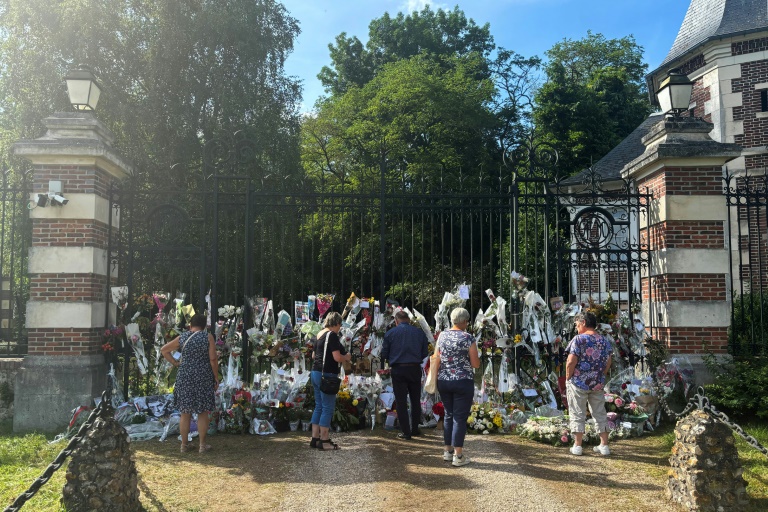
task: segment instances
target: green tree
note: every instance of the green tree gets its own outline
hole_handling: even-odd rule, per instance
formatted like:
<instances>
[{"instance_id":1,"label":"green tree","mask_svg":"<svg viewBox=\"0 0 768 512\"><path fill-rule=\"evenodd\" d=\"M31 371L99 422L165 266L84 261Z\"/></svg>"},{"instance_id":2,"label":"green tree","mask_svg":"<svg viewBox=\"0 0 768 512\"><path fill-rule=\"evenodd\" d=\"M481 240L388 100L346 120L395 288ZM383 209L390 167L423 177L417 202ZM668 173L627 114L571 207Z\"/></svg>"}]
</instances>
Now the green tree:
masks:
<instances>
[{"instance_id":1,"label":"green tree","mask_svg":"<svg viewBox=\"0 0 768 512\"><path fill-rule=\"evenodd\" d=\"M62 77L71 65L87 64L105 86L98 115L116 134L118 147L136 163L137 170L166 169L175 162L199 162L201 142L244 126L259 127L260 150L273 165L298 160L297 143L299 84L284 75L283 64L299 31L297 23L275 0L105 0L97 2L30 0L0 0L0 126L4 156L10 143L19 138L40 136L43 130L40 121L56 110L68 110Z\"/></svg>"},{"instance_id":2,"label":"green tree","mask_svg":"<svg viewBox=\"0 0 768 512\"><path fill-rule=\"evenodd\" d=\"M535 96L534 118L539 135L556 147L560 153L560 167L565 173L574 174L603 156L635 129L652 110L647 98L644 76L648 66L642 62L643 50L632 36L608 40L602 35L589 32L585 38L578 40L562 40L545 53L549 59L545 65L546 82L539 89Z\"/></svg>"},{"instance_id":3,"label":"green tree","mask_svg":"<svg viewBox=\"0 0 768 512\"><path fill-rule=\"evenodd\" d=\"M474 53L486 59L494 48L493 38L490 34L489 23L480 27L456 6L452 11L440 9L434 11L428 5L421 11L406 15L400 12L393 18L387 13L369 23L369 39L365 46L356 36L348 37L345 32L336 37L335 44L329 44L332 65L323 67L318 76L329 94L334 95L342 94L354 86L362 87L380 72L386 64L421 54L429 54L441 57L454 56L465 56ZM475 70L482 74L487 73L487 69L483 68Z\"/></svg>"}]
</instances>

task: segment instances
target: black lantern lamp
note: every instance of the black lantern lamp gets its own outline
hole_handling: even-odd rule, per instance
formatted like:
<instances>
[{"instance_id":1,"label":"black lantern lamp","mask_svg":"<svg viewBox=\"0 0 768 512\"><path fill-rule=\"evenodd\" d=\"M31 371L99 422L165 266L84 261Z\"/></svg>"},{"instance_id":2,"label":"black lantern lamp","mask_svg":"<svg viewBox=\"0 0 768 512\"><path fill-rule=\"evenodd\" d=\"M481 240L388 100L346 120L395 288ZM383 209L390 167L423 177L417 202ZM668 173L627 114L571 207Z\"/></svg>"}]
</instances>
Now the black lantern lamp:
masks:
<instances>
[{"instance_id":1,"label":"black lantern lamp","mask_svg":"<svg viewBox=\"0 0 768 512\"><path fill-rule=\"evenodd\" d=\"M677 70L670 70L667 77L661 81L659 90L656 93L662 113L666 114L670 113L675 117L679 117L680 113L688 110L690 105L691 96L694 83L688 79L687 75L682 73Z\"/></svg>"},{"instance_id":2,"label":"black lantern lamp","mask_svg":"<svg viewBox=\"0 0 768 512\"><path fill-rule=\"evenodd\" d=\"M89 69L80 66L79 68L70 70L65 77L70 102L74 110L79 111L95 111L98 103L101 92L101 86Z\"/></svg>"}]
</instances>

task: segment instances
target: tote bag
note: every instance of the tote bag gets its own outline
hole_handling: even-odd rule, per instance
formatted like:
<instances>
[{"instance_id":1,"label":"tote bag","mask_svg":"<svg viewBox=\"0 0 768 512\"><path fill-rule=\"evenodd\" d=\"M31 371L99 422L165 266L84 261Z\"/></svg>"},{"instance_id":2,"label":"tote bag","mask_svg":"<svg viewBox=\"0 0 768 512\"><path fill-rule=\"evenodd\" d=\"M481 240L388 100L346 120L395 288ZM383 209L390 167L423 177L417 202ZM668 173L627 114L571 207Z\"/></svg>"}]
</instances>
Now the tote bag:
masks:
<instances>
[{"instance_id":1,"label":"tote bag","mask_svg":"<svg viewBox=\"0 0 768 512\"><path fill-rule=\"evenodd\" d=\"M438 353L436 348L434 354L430 356L429 365L429 371L426 378L424 388L425 391L430 394L433 394L437 392L437 381L439 365L440 361Z\"/></svg>"}]
</instances>

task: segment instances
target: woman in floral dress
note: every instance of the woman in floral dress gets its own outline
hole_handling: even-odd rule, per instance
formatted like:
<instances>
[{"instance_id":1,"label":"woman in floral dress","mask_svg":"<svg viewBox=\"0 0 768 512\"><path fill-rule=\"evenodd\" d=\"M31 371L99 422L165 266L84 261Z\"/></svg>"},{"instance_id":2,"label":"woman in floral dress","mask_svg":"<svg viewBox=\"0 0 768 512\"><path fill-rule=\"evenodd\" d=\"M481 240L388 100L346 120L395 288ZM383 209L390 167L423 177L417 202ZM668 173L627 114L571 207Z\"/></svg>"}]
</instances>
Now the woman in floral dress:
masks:
<instances>
[{"instance_id":1,"label":"woman in floral dress","mask_svg":"<svg viewBox=\"0 0 768 512\"><path fill-rule=\"evenodd\" d=\"M609 456L607 418L604 393L605 377L610 368L612 348L611 343L595 330L597 323L594 313L586 312L576 317L575 321L578 334L572 339L566 349L568 356L566 364L566 389L571 431L574 438L574 446L570 448L573 455L583 455L582 440L585 431L586 409L588 403L592 417L596 420L601 441L600 446L595 446L593 451Z\"/></svg>"},{"instance_id":2,"label":"woman in floral dress","mask_svg":"<svg viewBox=\"0 0 768 512\"><path fill-rule=\"evenodd\" d=\"M451 461L453 466L459 467L469 463L469 458L463 454L463 445L467 427L467 422L474 395L474 368L479 368L480 362L476 343L474 337L465 331L468 325L470 316L465 308L455 308L451 313L452 329L441 332L436 343L435 351L439 356L437 382L438 390L444 406L444 440L445 448L443 456L445 461Z\"/></svg>"},{"instance_id":3,"label":"woman in floral dress","mask_svg":"<svg viewBox=\"0 0 768 512\"><path fill-rule=\"evenodd\" d=\"M190 321L190 330L177 337L162 347L161 352L164 358L174 366L179 368L174 389L174 397L177 409L180 411L181 453L188 451L188 436L193 412L198 415L199 451L202 453L211 449L210 445L206 444L206 436L210 420L210 413L215 407L215 392L218 387L218 360L213 336L205 331L207 317L197 313ZM171 354L176 351L181 352L181 360L177 362Z\"/></svg>"}]
</instances>

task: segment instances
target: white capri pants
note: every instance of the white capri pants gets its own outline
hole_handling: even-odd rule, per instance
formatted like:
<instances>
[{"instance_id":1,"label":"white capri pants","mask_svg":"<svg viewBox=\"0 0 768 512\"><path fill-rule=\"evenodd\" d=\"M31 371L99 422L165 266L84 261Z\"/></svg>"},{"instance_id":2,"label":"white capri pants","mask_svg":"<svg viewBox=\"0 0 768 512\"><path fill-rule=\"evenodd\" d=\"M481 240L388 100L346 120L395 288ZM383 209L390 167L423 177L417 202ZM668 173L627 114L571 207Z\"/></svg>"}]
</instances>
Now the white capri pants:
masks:
<instances>
[{"instance_id":1,"label":"white capri pants","mask_svg":"<svg viewBox=\"0 0 768 512\"><path fill-rule=\"evenodd\" d=\"M605 405L605 391L601 389L599 390L584 390L576 387L570 380L566 382L566 388L567 400L569 408L569 416L571 433L585 433L586 409L588 403L592 417L596 420L598 432L607 432L607 415Z\"/></svg>"}]
</instances>

